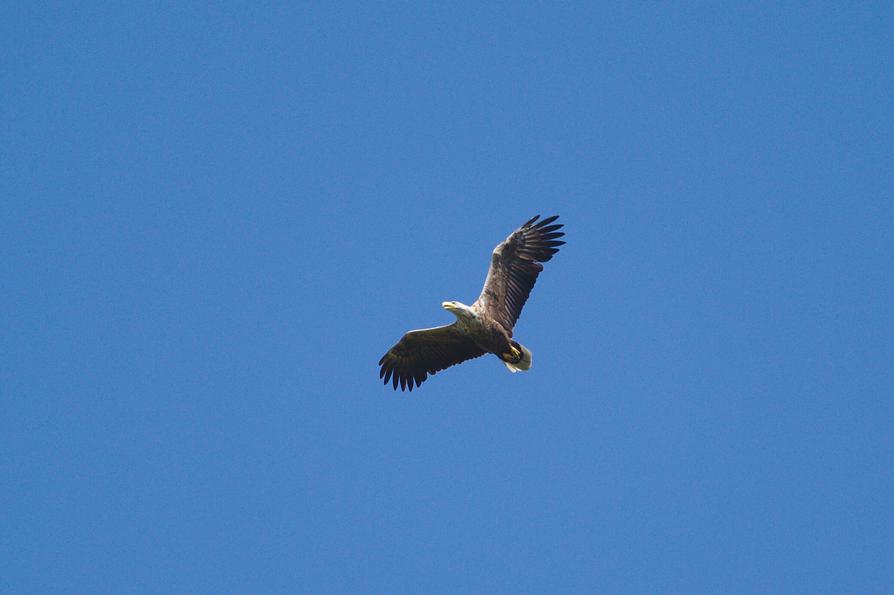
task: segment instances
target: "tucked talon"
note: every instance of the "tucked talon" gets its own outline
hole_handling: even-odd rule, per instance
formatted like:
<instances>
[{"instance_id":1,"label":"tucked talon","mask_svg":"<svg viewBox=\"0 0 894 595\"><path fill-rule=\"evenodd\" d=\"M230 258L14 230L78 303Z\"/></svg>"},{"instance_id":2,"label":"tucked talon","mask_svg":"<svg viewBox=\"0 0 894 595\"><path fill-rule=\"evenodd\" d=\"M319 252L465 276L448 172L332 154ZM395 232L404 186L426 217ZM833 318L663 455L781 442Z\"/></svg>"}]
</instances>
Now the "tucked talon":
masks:
<instances>
[{"instance_id":1,"label":"tucked talon","mask_svg":"<svg viewBox=\"0 0 894 595\"><path fill-rule=\"evenodd\" d=\"M506 361L508 361L511 363L518 363L522 358L522 352L514 346L510 346L510 351L502 354L502 358Z\"/></svg>"}]
</instances>

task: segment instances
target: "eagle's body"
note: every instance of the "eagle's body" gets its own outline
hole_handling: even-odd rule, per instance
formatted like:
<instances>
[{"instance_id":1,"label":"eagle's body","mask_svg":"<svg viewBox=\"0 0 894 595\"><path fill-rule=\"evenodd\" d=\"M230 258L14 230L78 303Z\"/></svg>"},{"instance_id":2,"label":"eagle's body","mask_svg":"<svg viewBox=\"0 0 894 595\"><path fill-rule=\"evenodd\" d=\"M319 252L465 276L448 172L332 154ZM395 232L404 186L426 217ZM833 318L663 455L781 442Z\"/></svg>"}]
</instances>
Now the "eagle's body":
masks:
<instances>
[{"instance_id":1,"label":"eagle's body","mask_svg":"<svg viewBox=\"0 0 894 595\"><path fill-rule=\"evenodd\" d=\"M543 266L539 263L549 261L564 242L556 240L565 234L560 232L561 224L550 225L558 216L546 218L537 223L539 215L528 221L495 248L481 296L470 306L454 301L443 302L442 306L458 318L453 324L434 328L410 331L380 359L380 376L386 384L391 381L395 390L400 383L401 390L418 386L430 375L466 360L490 353L496 354L512 372L529 370L532 362L531 352L512 338L514 326Z\"/></svg>"}]
</instances>

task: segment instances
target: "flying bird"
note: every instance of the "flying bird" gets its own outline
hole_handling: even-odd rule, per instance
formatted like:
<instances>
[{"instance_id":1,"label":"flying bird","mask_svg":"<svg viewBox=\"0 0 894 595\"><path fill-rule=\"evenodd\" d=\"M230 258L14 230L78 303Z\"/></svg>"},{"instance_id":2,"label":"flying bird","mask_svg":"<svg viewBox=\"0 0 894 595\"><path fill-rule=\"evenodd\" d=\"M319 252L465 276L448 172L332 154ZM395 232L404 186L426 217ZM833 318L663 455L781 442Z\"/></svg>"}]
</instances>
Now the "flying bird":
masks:
<instances>
[{"instance_id":1,"label":"flying bird","mask_svg":"<svg viewBox=\"0 0 894 595\"><path fill-rule=\"evenodd\" d=\"M464 361L490 353L495 354L511 372L528 371L532 364L532 352L513 339L513 328L543 266L542 262L549 261L565 242L557 240L566 234L559 231L563 224L552 224L559 216L553 216L540 220L537 214L495 247L482 292L476 301L470 306L457 301L444 301L441 306L456 316L456 321L449 325L407 332L379 361L380 375L386 385L391 382L395 391L399 384L402 391L420 386L428 376Z\"/></svg>"}]
</instances>

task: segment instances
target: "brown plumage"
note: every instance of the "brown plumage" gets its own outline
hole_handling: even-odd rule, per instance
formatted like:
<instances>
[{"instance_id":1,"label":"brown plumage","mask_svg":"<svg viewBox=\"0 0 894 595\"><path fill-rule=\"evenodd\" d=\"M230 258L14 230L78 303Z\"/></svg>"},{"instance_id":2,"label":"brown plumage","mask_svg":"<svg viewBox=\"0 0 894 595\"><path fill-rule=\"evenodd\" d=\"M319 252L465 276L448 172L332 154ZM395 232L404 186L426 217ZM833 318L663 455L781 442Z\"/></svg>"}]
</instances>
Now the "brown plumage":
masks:
<instances>
[{"instance_id":1,"label":"brown plumage","mask_svg":"<svg viewBox=\"0 0 894 595\"><path fill-rule=\"evenodd\" d=\"M511 371L529 370L532 360L530 351L512 339L513 329L543 267L542 263L550 260L564 242L557 239L565 235L559 231L563 224L552 224L558 216L549 217L538 222L539 215L528 221L510 235L494 249L488 273L480 296L470 307L458 302L444 302L442 306L458 317L453 324L434 328L410 331L379 360L380 376L386 385L390 380L395 390L400 384L401 390L420 386L428 376L469 359L489 353L497 355Z\"/></svg>"}]
</instances>

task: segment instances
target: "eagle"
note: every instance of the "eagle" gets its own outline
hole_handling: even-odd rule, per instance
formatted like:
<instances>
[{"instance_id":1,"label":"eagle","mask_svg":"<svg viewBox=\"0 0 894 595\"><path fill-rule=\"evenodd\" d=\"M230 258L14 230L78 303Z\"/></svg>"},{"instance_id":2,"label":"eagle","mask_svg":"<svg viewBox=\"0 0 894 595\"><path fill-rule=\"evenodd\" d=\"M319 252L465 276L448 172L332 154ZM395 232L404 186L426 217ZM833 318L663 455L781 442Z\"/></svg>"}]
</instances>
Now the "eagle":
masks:
<instances>
[{"instance_id":1,"label":"eagle","mask_svg":"<svg viewBox=\"0 0 894 595\"><path fill-rule=\"evenodd\" d=\"M470 306L457 301L443 301L442 307L456 316L456 322L445 326L409 331L379 360L380 376L386 386L390 381L395 391L399 385L402 391L420 386L429 376L452 366L488 353L496 355L511 372L528 371L532 364L532 354L530 350L513 339L513 328L543 267L541 263L549 261L565 242L557 239L566 234L559 231L564 225L553 223L558 219L557 215L541 219L537 214L512 233L494 249L483 289L477 300Z\"/></svg>"}]
</instances>

